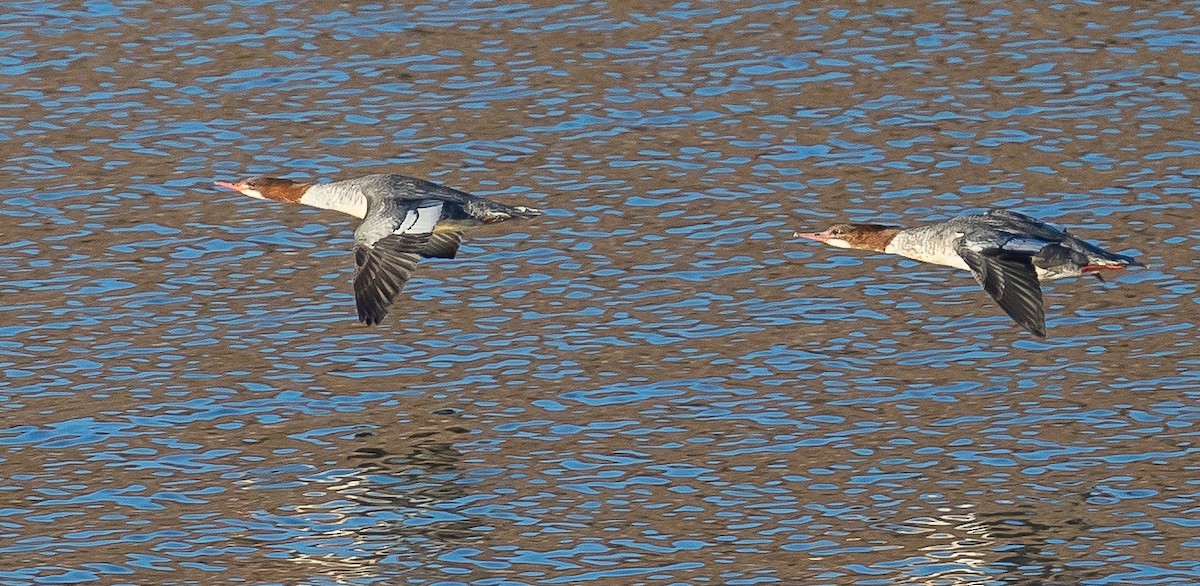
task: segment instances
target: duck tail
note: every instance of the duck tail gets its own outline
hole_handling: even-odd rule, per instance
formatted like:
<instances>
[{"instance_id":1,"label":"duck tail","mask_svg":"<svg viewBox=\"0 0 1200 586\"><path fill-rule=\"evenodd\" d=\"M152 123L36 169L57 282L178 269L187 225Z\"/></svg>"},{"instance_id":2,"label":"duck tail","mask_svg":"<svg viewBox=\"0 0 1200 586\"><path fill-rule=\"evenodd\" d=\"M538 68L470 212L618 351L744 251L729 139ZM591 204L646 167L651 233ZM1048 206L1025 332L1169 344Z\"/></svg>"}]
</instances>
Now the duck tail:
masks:
<instances>
[{"instance_id":1,"label":"duck tail","mask_svg":"<svg viewBox=\"0 0 1200 586\"><path fill-rule=\"evenodd\" d=\"M524 219L528 219L543 215L543 211L536 208L524 206L513 206L511 209L514 217Z\"/></svg>"},{"instance_id":2,"label":"duck tail","mask_svg":"<svg viewBox=\"0 0 1200 586\"><path fill-rule=\"evenodd\" d=\"M486 224L505 221L513 219L529 219L539 216L543 214L542 210L526 206L513 206L485 200L479 203L479 209L472 214L481 221Z\"/></svg>"}]
</instances>

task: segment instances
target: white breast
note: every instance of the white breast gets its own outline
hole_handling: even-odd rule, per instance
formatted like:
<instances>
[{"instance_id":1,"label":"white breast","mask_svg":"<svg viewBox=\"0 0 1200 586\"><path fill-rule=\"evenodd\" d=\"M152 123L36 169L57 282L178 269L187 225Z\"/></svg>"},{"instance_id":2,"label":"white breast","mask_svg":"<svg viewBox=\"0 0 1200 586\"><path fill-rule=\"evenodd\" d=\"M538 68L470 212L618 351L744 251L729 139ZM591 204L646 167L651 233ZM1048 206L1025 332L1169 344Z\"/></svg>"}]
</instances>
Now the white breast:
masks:
<instances>
[{"instance_id":1,"label":"white breast","mask_svg":"<svg viewBox=\"0 0 1200 586\"><path fill-rule=\"evenodd\" d=\"M885 248L884 253L900 255L923 262L953 267L965 270L970 269L955 249L953 243L962 234L935 234L922 231L900 231Z\"/></svg>"},{"instance_id":2,"label":"white breast","mask_svg":"<svg viewBox=\"0 0 1200 586\"><path fill-rule=\"evenodd\" d=\"M367 199L358 189L343 187L335 183L314 185L307 190L298 202L302 204L323 209L327 209L348 214L361 219L365 217L367 210Z\"/></svg>"}]
</instances>

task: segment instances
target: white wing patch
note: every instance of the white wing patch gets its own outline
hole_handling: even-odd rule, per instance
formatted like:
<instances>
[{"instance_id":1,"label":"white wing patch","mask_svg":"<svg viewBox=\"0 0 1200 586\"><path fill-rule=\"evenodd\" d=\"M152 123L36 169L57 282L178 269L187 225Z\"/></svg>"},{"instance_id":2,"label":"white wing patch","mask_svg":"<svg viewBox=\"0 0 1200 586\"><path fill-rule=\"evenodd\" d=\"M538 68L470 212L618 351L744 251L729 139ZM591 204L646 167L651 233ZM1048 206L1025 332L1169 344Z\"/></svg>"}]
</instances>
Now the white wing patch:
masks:
<instances>
[{"instance_id":1,"label":"white wing patch","mask_svg":"<svg viewBox=\"0 0 1200 586\"><path fill-rule=\"evenodd\" d=\"M441 217L442 203L437 201L434 205L428 205L408 210L393 233L400 234L424 234L433 232L434 228Z\"/></svg>"}]
</instances>

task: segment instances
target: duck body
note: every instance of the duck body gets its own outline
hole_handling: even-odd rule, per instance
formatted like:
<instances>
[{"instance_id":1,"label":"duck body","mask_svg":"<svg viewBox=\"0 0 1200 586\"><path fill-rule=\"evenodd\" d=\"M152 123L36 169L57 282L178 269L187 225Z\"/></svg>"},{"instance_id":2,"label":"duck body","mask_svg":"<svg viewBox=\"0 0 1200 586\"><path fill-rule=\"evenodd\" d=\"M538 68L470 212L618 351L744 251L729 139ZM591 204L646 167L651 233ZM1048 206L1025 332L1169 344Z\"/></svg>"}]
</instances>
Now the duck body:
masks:
<instances>
[{"instance_id":1,"label":"duck body","mask_svg":"<svg viewBox=\"0 0 1200 586\"><path fill-rule=\"evenodd\" d=\"M515 219L526 219L541 215L541 211L531 207L507 205L414 177L395 174L378 174L328 183L312 184L277 178L262 177L233 182L217 181L216 185L240 192L250 197L304 205L341 212L362 219L354 234L354 250L356 269L354 288L359 320L369 325L380 323L416 267L419 258L455 258L464 232L480 226Z\"/></svg>"},{"instance_id":2,"label":"duck body","mask_svg":"<svg viewBox=\"0 0 1200 586\"><path fill-rule=\"evenodd\" d=\"M793 236L822 242L836 247L864 249L907 257L915 260L969 270L984 289L1008 315L1029 332L1039 337L1045 337L1044 310L1039 281L1092 274L1099 277L1101 272L1140 265L1132 258L1107 251L1057 228L1020 213L1002 209L992 209L982 214L960 216L944 222L906 229L875 224L839 224L819 233L797 233Z\"/></svg>"}]
</instances>

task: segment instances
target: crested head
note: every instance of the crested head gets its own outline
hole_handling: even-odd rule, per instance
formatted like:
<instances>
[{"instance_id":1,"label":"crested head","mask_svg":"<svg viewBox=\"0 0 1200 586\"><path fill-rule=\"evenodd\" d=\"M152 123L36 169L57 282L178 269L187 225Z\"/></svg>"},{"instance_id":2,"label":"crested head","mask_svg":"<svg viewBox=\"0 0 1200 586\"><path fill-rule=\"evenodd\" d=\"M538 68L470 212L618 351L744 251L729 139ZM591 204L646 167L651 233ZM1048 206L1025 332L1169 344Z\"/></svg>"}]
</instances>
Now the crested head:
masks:
<instances>
[{"instance_id":1,"label":"crested head","mask_svg":"<svg viewBox=\"0 0 1200 586\"><path fill-rule=\"evenodd\" d=\"M843 248L861 249L882 252L901 229L897 227L877 224L862 224L852 223L833 225L822 232L814 233L806 233L796 232L792 236L825 243L834 247Z\"/></svg>"},{"instance_id":2,"label":"crested head","mask_svg":"<svg viewBox=\"0 0 1200 586\"><path fill-rule=\"evenodd\" d=\"M273 200L288 203L298 203L310 185L287 179L264 177L257 177L242 180L236 183L220 181L215 182L216 185L237 191L252 198Z\"/></svg>"}]
</instances>

